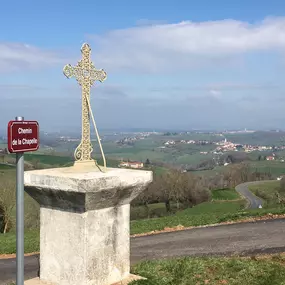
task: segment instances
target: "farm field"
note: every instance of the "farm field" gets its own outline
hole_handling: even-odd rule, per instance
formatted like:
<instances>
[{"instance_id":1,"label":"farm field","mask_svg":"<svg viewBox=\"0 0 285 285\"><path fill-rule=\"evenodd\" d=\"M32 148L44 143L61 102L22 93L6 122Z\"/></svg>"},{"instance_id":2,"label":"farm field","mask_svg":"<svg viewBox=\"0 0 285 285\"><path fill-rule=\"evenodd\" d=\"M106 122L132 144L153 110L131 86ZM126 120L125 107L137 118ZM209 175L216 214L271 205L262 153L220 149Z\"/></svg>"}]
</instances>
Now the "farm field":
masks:
<instances>
[{"instance_id":1,"label":"farm field","mask_svg":"<svg viewBox=\"0 0 285 285\"><path fill-rule=\"evenodd\" d=\"M36 152L34 153L25 153L24 158L26 163L39 164L43 167L40 168L46 168L64 166L68 166L73 164L74 160L73 156L68 156L56 153L57 154L44 154ZM119 162L116 160L107 158L106 156L107 166L110 167L117 167ZM15 155L11 154L7 155L6 154L5 160L11 161L11 162L15 163ZM103 160L101 158L97 159L98 163L101 165L103 164Z\"/></svg>"},{"instance_id":2,"label":"farm field","mask_svg":"<svg viewBox=\"0 0 285 285\"><path fill-rule=\"evenodd\" d=\"M212 155L200 154L200 151L209 151L214 149L214 145L206 146L202 146L185 144L177 145L174 147L161 148L164 142L172 139L179 140L186 137L184 136L171 137L165 136L156 136L158 135L145 138L145 139L136 141L133 145L119 145L113 141L109 141L103 142L103 147L105 155L114 160L136 160L144 162L148 159L152 162L159 162L178 165L181 164L197 164L205 160L212 158ZM71 150L74 150L76 145L73 143L64 143L64 146L58 146L52 151L50 153L66 151L65 154L72 155ZM99 150L97 149L95 143L95 156L99 154ZM192 139L192 136L188 136L187 140ZM46 151L45 150L46 155L50 152Z\"/></svg>"},{"instance_id":3,"label":"farm field","mask_svg":"<svg viewBox=\"0 0 285 285\"><path fill-rule=\"evenodd\" d=\"M279 131L281 132L271 131L257 131L253 133L245 133L227 134L223 135L228 139L226 140L232 141L236 143L246 144L257 145L268 145L272 146L274 145L276 146L285 145L285 132Z\"/></svg>"},{"instance_id":4,"label":"farm field","mask_svg":"<svg viewBox=\"0 0 285 285\"><path fill-rule=\"evenodd\" d=\"M253 172L254 171L270 173L272 174L273 178L277 178L281 175L285 174L285 164L284 162L276 161L268 161L265 160L261 161L245 161L250 164L249 165ZM226 170L229 166L218 166L210 170L194 171L191 173L199 175L212 176L218 174L219 174Z\"/></svg>"},{"instance_id":5,"label":"farm field","mask_svg":"<svg viewBox=\"0 0 285 285\"><path fill-rule=\"evenodd\" d=\"M285 162L275 161L251 161L250 164L251 168L261 172L269 172L273 174L275 176L279 176L285 174Z\"/></svg>"},{"instance_id":6,"label":"farm field","mask_svg":"<svg viewBox=\"0 0 285 285\"><path fill-rule=\"evenodd\" d=\"M195 140L206 140L214 142L220 141L226 139L235 143L274 146L285 145L285 133L271 132L255 132L257 133L233 134L226 134L222 135L212 134L197 134L193 133L189 134L164 136L165 135L152 135L142 140L136 141L133 146L119 146L114 142L107 142L104 146L105 152L111 157L118 159L126 159L146 161L147 157L150 161L167 163L177 165L196 165L204 161L214 159L214 154L210 153L206 154L202 154L199 152L208 152L215 149L217 145L204 145L186 144L178 143L174 146L170 146L161 148L166 141ZM268 170L268 167L272 168L272 173L278 175L282 174L282 171L285 170L285 162L283 166L282 163L277 161L275 163L267 164L273 161L258 161L258 156L265 156L273 154L269 150L262 152L256 151L247 154L249 159L256 162L257 166L253 164L252 166L261 170ZM280 157L285 157L285 150L275 152Z\"/></svg>"}]
</instances>

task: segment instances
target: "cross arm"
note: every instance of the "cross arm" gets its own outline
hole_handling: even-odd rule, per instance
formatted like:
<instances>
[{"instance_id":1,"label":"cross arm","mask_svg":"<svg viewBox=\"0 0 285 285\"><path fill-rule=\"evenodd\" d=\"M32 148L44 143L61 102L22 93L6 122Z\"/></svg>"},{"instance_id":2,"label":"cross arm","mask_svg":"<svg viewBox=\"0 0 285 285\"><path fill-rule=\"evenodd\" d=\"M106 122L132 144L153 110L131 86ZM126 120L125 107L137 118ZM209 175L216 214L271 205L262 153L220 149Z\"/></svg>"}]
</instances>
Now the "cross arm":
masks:
<instances>
[{"instance_id":1,"label":"cross arm","mask_svg":"<svg viewBox=\"0 0 285 285\"><path fill-rule=\"evenodd\" d=\"M70 78L74 76L75 76L75 68L73 67L69 64L68 64L64 66L63 71L64 75L68 78Z\"/></svg>"},{"instance_id":2,"label":"cross arm","mask_svg":"<svg viewBox=\"0 0 285 285\"><path fill-rule=\"evenodd\" d=\"M103 69L99 70L94 69L96 68L91 68L90 76L91 81L97 81L97 80L101 82L102 82L107 78L107 74Z\"/></svg>"}]
</instances>

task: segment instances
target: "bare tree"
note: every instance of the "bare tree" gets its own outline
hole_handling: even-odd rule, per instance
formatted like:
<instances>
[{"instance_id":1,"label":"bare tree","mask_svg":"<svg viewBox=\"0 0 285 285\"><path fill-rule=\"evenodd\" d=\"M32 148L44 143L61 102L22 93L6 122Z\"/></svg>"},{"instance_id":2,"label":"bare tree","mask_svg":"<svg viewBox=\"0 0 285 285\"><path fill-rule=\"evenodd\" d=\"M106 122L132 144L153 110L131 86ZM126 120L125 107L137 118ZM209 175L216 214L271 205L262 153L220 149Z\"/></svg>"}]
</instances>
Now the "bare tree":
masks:
<instances>
[{"instance_id":1,"label":"bare tree","mask_svg":"<svg viewBox=\"0 0 285 285\"><path fill-rule=\"evenodd\" d=\"M133 202L132 204L135 205L143 205L145 208L147 215L148 219L150 217L150 213L149 204L155 202L155 199L157 202L156 194L155 196L157 184L157 182L155 178L154 181L141 193L140 194Z\"/></svg>"},{"instance_id":2,"label":"bare tree","mask_svg":"<svg viewBox=\"0 0 285 285\"><path fill-rule=\"evenodd\" d=\"M4 153L0 153L0 159L1 163L4 163L5 161L5 154Z\"/></svg>"},{"instance_id":3,"label":"bare tree","mask_svg":"<svg viewBox=\"0 0 285 285\"><path fill-rule=\"evenodd\" d=\"M279 193L280 193L284 194L285 192L285 179L283 176L281 180L280 179Z\"/></svg>"},{"instance_id":4,"label":"bare tree","mask_svg":"<svg viewBox=\"0 0 285 285\"><path fill-rule=\"evenodd\" d=\"M209 200L210 196L210 192L208 189L208 183L206 179L205 181L205 177L199 177L199 176L188 173L187 176L187 183L185 188L184 186L184 201L191 207L198 204L206 201Z\"/></svg>"},{"instance_id":5,"label":"bare tree","mask_svg":"<svg viewBox=\"0 0 285 285\"><path fill-rule=\"evenodd\" d=\"M258 172L256 169L254 172L249 163L245 162L243 162L238 164L234 164L228 167L224 174L224 178L227 182L229 187L234 187L243 182L256 181L267 179L271 179L272 177L271 173L267 171L268 172Z\"/></svg>"},{"instance_id":6,"label":"bare tree","mask_svg":"<svg viewBox=\"0 0 285 285\"><path fill-rule=\"evenodd\" d=\"M180 202L181 202L183 198L183 194L185 190L185 187L187 187L187 177L185 174L178 170L174 170L172 171L167 173L164 178L166 183L166 186L168 190L167 194L169 195L169 199L170 199L176 202L176 206L179 210L180 206Z\"/></svg>"},{"instance_id":7,"label":"bare tree","mask_svg":"<svg viewBox=\"0 0 285 285\"><path fill-rule=\"evenodd\" d=\"M281 196L279 192L275 192L275 195L278 203L282 206L284 206L285 204L285 197Z\"/></svg>"},{"instance_id":8,"label":"bare tree","mask_svg":"<svg viewBox=\"0 0 285 285\"><path fill-rule=\"evenodd\" d=\"M159 198L165 205L167 213L171 211L171 201L172 195L170 183L170 175L172 175L168 172L162 175L157 177L157 187Z\"/></svg>"}]
</instances>

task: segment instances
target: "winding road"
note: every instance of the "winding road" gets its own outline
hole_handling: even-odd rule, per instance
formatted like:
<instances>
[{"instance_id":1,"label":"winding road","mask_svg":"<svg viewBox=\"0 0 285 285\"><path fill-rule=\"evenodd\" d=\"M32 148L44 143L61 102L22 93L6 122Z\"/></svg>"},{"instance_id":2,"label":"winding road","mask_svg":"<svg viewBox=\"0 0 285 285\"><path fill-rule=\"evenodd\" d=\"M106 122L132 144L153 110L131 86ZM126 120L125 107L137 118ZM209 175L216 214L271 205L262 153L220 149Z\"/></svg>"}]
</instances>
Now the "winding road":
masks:
<instances>
[{"instance_id":1,"label":"winding road","mask_svg":"<svg viewBox=\"0 0 285 285\"><path fill-rule=\"evenodd\" d=\"M262 207L263 203L263 200L260 198L256 196L250 191L248 187L252 185L257 185L263 183L276 181L274 180L266 180L262 181L257 181L242 183L235 187L235 190L241 195L248 200L249 203L247 208L251 209L255 209L259 207L261 205Z\"/></svg>"},{"instance_id":2,"label":"winding road","mask_svg":"<svg viewBox=\"0 0 285 285\"><path fill-rule=\"evenodd\" d=\"M260 253L276 253L285 251L285 219L275 219L277 220L262 221L218 226L193 229L175 232L164 233L147 236L131 238L131 265L144 260L160 259L184 256L213 256L246 255L252 255ZM15 280L16 264L15 258L9 259L0 259L0 285L7 284ZM25 257L25 279L29 279L37 276L39 263L37 255L33 256ZM247 188L250 183L248 183L237 186L237 191L243 195L249 200L251 208L258 207L262 201L251 193Z\"/></svg>"}]
</instances>

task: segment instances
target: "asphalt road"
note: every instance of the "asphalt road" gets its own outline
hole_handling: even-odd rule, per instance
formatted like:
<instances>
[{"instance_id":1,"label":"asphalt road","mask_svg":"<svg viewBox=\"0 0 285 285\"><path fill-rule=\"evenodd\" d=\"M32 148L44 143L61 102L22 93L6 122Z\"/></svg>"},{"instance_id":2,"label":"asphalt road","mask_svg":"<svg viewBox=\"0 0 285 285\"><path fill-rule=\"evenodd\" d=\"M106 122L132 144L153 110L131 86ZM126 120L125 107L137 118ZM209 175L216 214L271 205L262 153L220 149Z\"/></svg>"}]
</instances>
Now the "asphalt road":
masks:
<instances>
[{"instance_id":1,"label":"asphalt road","mask_svg":"<svg viewBox=\"0 0 285 285\"><path fill-rule=\"evenodd\" d=\"M131 238L131 265L143 260L160 259L183 256L220 256L237 254L240 255L248 255L260 253L273 253L285 251L285 219L278 219L280 220L262 221L251 223L247 223L227 225L205 228L200 228L188 230L141 237ZM14 259L4 259L0 261L0 285L6 284L15 278L16 264ZM25 257L25 278L28 279L37 276L38 266L38 260L36 256Z\"/></svg>"},{"instance_id":2,"label":"asphalt road","mask_svg":"<svg viewBox=\"0 0 285 285\"><path fill-rule=\"evenodd\" d=\"M248 208L251 209L255 209L259 207L261 205L263 205L263 200L260 198L254 195L248 188L249 187L247 186L260 184L264 182L271 182L275 180L264 180L266 181L261 181L247 182L239 185L235 188L238 193L239 193L247 199L249 203Z\"/></svg>"}]
</instances>

